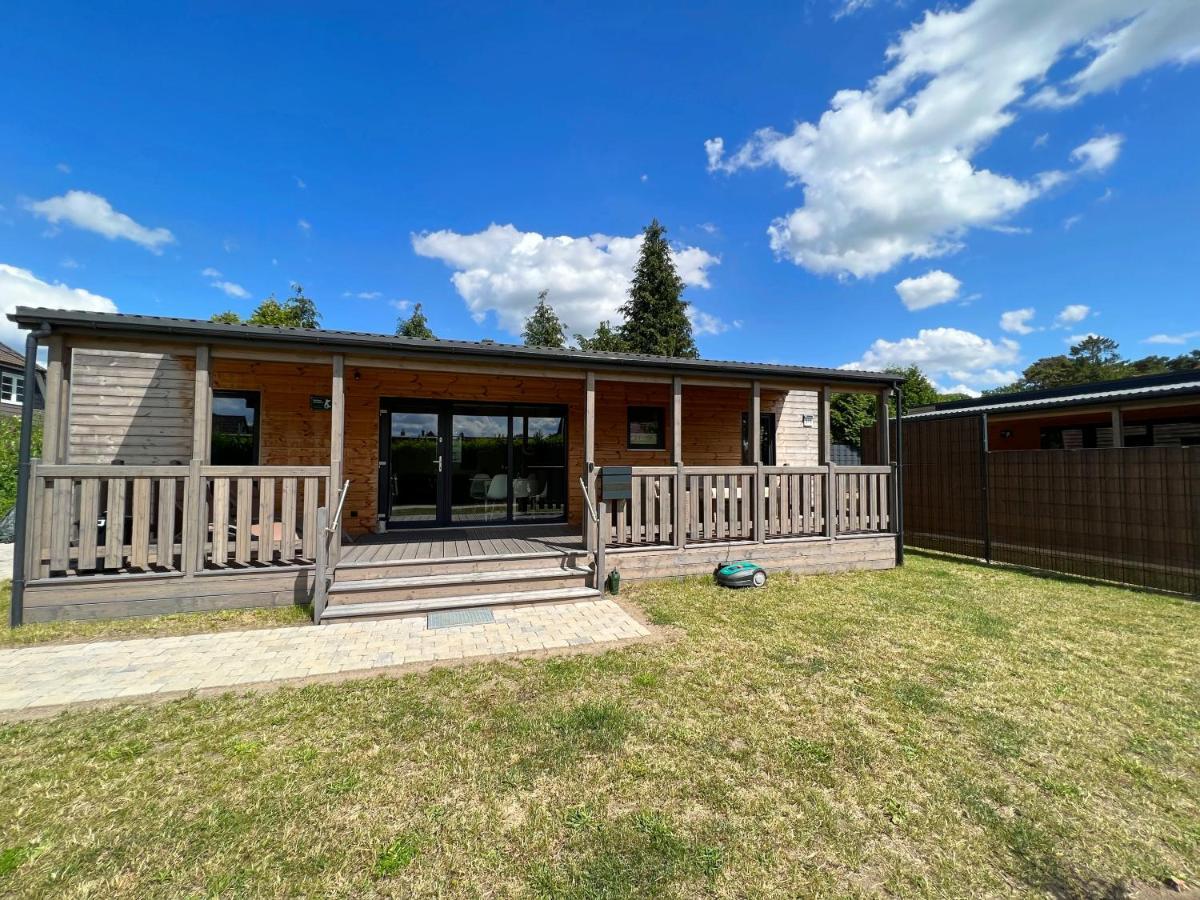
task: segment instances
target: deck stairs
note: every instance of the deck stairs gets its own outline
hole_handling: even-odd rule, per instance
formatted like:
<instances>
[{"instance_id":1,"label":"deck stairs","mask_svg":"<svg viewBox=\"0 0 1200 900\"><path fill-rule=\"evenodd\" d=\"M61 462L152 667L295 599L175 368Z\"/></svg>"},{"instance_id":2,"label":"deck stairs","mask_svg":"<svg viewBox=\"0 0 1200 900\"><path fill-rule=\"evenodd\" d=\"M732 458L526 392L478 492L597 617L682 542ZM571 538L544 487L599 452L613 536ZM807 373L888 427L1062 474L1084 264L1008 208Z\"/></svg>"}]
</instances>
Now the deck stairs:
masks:
<instances>
[{"instance_id":1,"label":"deck stairs","mask_svg":"<svg viewBox=\"0 0 1200 900\"><path fill-rule=\"evenodd\" d=\"M548 551L484 556L461 556L436 559L397 559L339 563L335 568L322 623L337 623L419 614L442 610L549 602L561 603L600 598L601 594L594 586L590 555L580 550L554 549Z\"/></svg>"}]
</instances>

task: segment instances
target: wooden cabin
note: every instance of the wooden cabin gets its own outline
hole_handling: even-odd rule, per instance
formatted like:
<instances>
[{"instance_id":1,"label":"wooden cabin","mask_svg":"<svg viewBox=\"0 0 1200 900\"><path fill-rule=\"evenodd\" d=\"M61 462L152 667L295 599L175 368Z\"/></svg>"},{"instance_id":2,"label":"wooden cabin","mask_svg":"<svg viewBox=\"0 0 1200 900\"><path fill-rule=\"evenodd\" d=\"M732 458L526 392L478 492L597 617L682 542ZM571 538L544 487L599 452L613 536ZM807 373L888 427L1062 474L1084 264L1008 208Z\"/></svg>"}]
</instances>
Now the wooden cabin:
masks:
<instances>
[{"instance_id":1,"label":"wooden cabin","mask_svg":"<svg viewBox=\"0 0 1200 900\"><path fill-rule=\"evenodd\" d=\"M898 504L892 461L884 456L859 467L830 462L829 399L833 391L867 392L877 397L882 427L896 378L881 373L509 346L487 341L415 340L374 334L237 325L145 316L21 308L9 317L48 347L43 458L30 460L14 594L14 623L312 602L319 623L454 607L596 596L611 569L627 580L709 572L719 562L749 557L772 569L811 572L890 567L896 563Z\"/></svg>"}]
</instances>

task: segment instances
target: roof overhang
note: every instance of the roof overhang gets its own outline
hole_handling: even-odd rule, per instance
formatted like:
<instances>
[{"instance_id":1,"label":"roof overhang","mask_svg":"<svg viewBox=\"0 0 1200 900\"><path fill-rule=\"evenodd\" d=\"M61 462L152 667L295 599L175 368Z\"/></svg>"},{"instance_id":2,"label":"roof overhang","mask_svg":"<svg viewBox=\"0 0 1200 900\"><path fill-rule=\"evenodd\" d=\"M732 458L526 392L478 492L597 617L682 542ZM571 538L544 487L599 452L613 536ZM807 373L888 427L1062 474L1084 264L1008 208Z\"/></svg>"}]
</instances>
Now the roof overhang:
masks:
<instances>
[{"instance_id":1,"label":"roof overhang","mask_svg":"<svg viewBox=\"0 0 1200 900\"><path fill-rule=\"evenodd\" d=\"M246 344L264 348L317 349L331 353L364 353L436 360L508 361L558 368L668 373L683 376L692 375L829 384L890 387L902 382L902 376L878 372L698 359L683 359L575 350L556 350L495 343L448 340L430 341L359 332L216 323L199 320L83 311L18 307L7 317L22 328L35 328L45 324L56 330L128 338L149 336L192 343Z\"/></svg>"}]
</instances>

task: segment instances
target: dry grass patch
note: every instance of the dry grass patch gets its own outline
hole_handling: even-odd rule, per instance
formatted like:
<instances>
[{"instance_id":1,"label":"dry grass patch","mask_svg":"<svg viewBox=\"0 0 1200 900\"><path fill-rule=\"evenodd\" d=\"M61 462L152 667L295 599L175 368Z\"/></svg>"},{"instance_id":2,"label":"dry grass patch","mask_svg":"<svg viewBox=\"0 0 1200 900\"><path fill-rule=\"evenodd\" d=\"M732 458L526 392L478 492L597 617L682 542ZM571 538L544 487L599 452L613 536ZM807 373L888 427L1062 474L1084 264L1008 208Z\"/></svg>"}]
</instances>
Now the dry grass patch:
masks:
<instances>
[{"instance_id":1,"label":"dry grass patch","mask_svg":"<svg viewBox=\"0 0 1200 900\"><path fill-rule=\"evenodd\" d=\"M568 658L501 662L410 675L61 715L0 728L0 892L31 896L300 895L603 897L867 896L883 892L908 896L1117 895L1136 882L1200 881L1200 605L1185 601L916 557L901 571L807 578L775 576L761 592L724 592L702 579L644 585L628 593L655 621L679 626L678 640Z\"/></svg>"}]
</instances>

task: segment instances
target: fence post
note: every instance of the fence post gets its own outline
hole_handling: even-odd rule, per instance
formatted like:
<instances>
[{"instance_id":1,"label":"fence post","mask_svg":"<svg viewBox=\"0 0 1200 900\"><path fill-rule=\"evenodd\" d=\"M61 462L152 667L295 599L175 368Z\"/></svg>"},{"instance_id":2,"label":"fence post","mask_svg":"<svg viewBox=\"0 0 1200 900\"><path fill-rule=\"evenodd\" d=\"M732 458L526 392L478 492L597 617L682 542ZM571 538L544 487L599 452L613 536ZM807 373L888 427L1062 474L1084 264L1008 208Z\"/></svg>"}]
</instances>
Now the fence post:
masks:
<instances>
[{"instance_id":1,"label":"fence post","mask_svg":"<svg viewBox=\"0 0 1200 900\"><path fill-rule=\"evenodd\" d=\"M189 578L204 568L204 554L206 525L204 507L203 477L201 473L202 460L194 457L190 462L185 484L185 494L183 532L180 566L185 578Z\"/></svg>"},{"instance_id":2,"label":"fence post","mask_svg":"<svg viewBox=\"0 0 1200 900\"><path fill-rule=\"evenodd\" d=\"M314 563L313 616L315 624L320 624L325 610L327 597L327 582L326 575L328 552L328 536L329 513L327 506L318 507L316 518L317 540Z\"/></svg>"},{"instance_id":3,"label":"fence post","mask_svg":"<svg viewBox=\"0 0 1200 900\"><path fill-rule=\"evenodd\" d=\"M26 530L24 551L25 557L24 581L40 577L40 564L42 537L42 486L38 471L41 460L35 457L30 460L28 475L28 497L25 526Z\"/></svg>"},{"instance_id":4,"label":"fence post","mask_svg":"<svg viewBox=\"0 0 1200 900\"><path fill-rule=\"evenodd\" d=\"M825 488L826 492L825 505L826 509L825 530L825 536L830 539L836 538L837 532L838 507L835 503L835 499L838 495L836 484L836 465L831 461L826 463L826 483Z\"/></svg>"},{"instance_id":5,"label":"fence post","mask_svg":"<svg viewBox=\"0 0 1200 900\"><path fill-rule=\"evenodd\" d=\"M989 484L989 459L988 416L984 412L980 417L980 449L981 517L984 558L986 563L990 564L992 560L990 528L990 507Z\"/></svg>"},{"instance_id":6,"label":"fence post","mask_svg":"<svg viewBox=\"0 0 1200 900\"><path fill-rule=\"evenodd\" d=\"M598 522L595 523L596 544L595 549L596 581L594 586L603 595L605 591L605 587L607 580L607 575L605 571L606 559L605 551L608 532L608 517L607 504L603 499L596 502Z\"/></svg>"}]
</instances>

